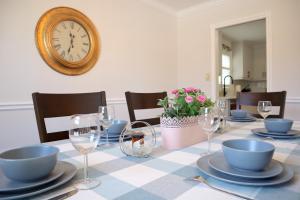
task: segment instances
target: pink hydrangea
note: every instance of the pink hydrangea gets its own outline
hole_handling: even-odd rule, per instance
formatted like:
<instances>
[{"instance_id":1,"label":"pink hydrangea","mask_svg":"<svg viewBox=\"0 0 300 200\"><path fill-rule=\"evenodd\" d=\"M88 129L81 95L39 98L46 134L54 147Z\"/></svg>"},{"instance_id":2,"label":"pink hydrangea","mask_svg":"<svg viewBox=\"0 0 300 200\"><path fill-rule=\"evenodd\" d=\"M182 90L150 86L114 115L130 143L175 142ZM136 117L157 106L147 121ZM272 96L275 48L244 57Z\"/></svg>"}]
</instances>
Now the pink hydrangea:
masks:
<instances>
[{"instance_id":1,"label":"pink hydrangea","mask_svg":"<svg viewBox=\"0 0 300 200\"><path fill-rule=\"evenodd\" d=\"M202 103L204 103L206 100L206 96L202 95L198 95L200 96L197 96L197 100Z\"/></svg>"},{"instance_id":2,"label":"pink hydrangea","mask_svg":"<svg viewBox=\"0 0 300 200\"><path fill-rule=\"evenodd\" d=\"M186 103L192 103L193 101L193 97L191 96L186 96L185 99Z\"/></svg>"},{"instance_id":3,"label":"pink hydrangea","mask_svg":"<svg viewBox=\"0 0 300 200\"><path fill-rule=\"evenodd\" d=\"M186 93L190 93L195 91L195 88L193 87L186 87L188 88L184 88L184 90Z\"/></svg>"},{"instance_id":4,"label":"pink hydrangea","mask_svg":"<svg viewBox=\"0 0 300 200\"><path fill-rule=\"evenodd\" d=\"M171 91L171 93L177 95L179 91L178 89L175 89Z\"/></svg>"},{"instance_id":5,"label":"pink hydrangea","mask_svg":"<svg viewBox=\"0 0 300 200\"><path fill-rule=\"evenodd\" d=\"M199 89L192 87L186 87L188 88L184 88L184 91L187 93L196 92L201 91Z\"/></svg>"}]
</instances>

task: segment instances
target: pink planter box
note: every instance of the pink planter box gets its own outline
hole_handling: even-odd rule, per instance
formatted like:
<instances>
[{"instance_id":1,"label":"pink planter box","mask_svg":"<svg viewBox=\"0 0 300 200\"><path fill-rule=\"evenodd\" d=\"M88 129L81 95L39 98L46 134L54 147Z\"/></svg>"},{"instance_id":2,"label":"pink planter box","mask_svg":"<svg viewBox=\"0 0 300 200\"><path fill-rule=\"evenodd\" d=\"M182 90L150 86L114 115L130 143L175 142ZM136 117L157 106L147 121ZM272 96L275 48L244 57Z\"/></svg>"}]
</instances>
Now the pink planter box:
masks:
<instances>
[{"instance_id":1,"label":"pink planter box","mask_svg":"<svg viewBox=\"0 0 300 200\"><path fill-rule=\"evenodd\" d=\"M198 124L194 124L194 125L183 127L161 127L162 142L162 146L166 149L177 149L185 147L207 140L207 135L206 135Z\"/></svg>"}]
</instances>

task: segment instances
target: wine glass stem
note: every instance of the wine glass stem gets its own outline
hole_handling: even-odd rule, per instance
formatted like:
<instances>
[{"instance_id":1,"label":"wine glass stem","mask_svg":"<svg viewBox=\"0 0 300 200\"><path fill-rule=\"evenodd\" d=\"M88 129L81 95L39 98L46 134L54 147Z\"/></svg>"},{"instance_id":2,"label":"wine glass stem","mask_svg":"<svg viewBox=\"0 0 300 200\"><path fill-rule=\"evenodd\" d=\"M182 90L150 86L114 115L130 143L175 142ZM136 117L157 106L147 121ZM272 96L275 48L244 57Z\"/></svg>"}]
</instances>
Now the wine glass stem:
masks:
<instances>
[{"instance_id":1,"label":"wine glass stem","mask_svg":"<svg viewBox=\"0 0 300 200\"><path fill-rule=\"evenodd\" d=\"M210 154L210 149L211 145L210 138L210 132L208 135L208 144L207 153Z\"/></svg>"},{"instance_id":2,"label":"wine glass stem","mask_svg":"<svg viewBox=\"0 0 300 200\"><path fill-rule=\"evenodd\" d=\"M108 128L105 129L106 133L106 143L108 143Z\"/></svg>"},{"instance_id":3,"label":"wine glass stem","mask_svg":"<svg viewBox=\"0 0 300 200\"><path fill-rule=\"evenodd\" d=\"M85 183L87 181L88 177L88 170L87 172L88 164L88 154L84 154L84 177Z\"/></svg>"}]
</instances>

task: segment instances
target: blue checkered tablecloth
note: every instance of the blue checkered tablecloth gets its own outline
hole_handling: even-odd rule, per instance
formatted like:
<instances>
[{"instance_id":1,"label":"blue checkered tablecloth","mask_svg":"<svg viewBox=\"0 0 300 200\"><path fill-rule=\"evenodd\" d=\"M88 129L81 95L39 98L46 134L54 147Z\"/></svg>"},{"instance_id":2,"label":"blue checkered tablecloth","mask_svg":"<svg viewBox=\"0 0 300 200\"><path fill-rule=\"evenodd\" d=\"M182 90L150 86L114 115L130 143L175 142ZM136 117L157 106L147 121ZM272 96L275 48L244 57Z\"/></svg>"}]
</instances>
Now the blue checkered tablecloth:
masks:
<instances>
[{"instance_id":1,"label":"blue checkered tablecloth","mask_svg":"<svg viewBox=\"0 0 300 200\"><path fill-rule=\"evenodd\" d=\"M200 153L206 151L207 146L207 142L203 142L175 151L169 151L164 149L158 145L149 158L138 158L125 156L120 150L118 145L108 148L99 150L89 154L89 176L95 178L99 178L103 184L92 190L80 191L69 199L75 200L80 199L101 199L138 200L145 199L149 200L153 199L157 200L164 199L199 199L214 200L239 199L239 198L214 190L200 183L186 179L200 174L200 170L196 167L196 162L200 157ZM294 140L267 140L276 146L276 150L274 156L275 159L291 166L295 172L295 177L289 182L283 185L268 187L257 187L241 186L227 183L210 178L207 180L214 186L255 199L262 200L273 200L277 199L292 200L300 200L300 139ZM216 134L212 141L212 150L216 151L220 150L222 141L230 139L245 138L259 138L251 133L251 129L256 128L263 127L263 122L255 122L253 123L230 123L230 129L222 134ZM81 169L83 166L83 157L74 148L68 140L53 142L48 144L57 146L61 152L58 159L72 163ZM300 129L300 122L294 122L294 129ZM83 170L79 170L75 179L81 176Z\"/></svg>"}]
</instances>

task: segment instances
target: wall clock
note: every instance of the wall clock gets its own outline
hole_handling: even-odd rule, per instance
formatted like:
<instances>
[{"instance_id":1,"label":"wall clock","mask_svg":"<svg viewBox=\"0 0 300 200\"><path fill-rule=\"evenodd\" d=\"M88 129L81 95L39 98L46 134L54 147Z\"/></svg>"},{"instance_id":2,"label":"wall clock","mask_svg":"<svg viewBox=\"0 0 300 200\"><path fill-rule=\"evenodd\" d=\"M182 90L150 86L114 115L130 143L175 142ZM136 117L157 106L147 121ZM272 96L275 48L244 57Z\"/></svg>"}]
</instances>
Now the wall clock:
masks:
<instances>
[{"instance_id":1,"label":"wall clock","mask_svg":"<svg viewBox=\"0 0 300 200\"><path fill-rule=\"evenodd\" d=\"M50 10L41 16L36 26L36 45L42 58L50 67L59 72L68 75L79 75L85 73L93 67L98 59L100 46L97 32L92 22L82 13L74 9L66 7L58 7Z\"/></svg>"}]
</instances>

